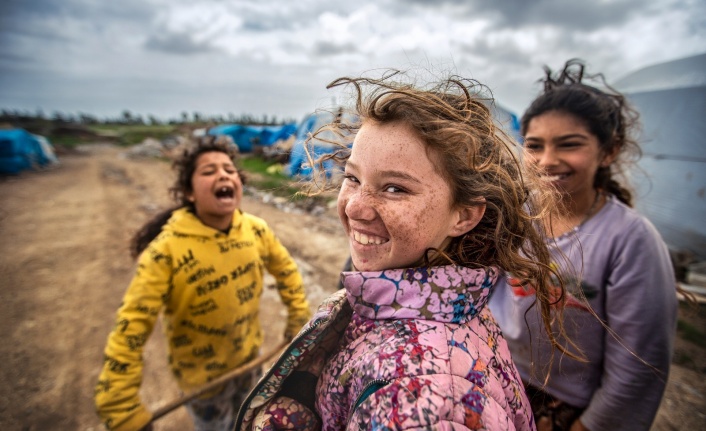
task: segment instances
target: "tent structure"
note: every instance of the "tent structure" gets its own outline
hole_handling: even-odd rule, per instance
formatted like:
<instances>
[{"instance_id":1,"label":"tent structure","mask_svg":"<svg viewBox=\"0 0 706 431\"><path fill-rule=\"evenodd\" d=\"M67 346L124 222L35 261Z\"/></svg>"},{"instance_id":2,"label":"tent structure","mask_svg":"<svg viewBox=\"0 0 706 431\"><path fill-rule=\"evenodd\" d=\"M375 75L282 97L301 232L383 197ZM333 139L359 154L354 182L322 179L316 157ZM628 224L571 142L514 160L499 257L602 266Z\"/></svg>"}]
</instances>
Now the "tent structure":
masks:
<instances>
[{"instance_id":1,"label":"tent structure","mask_svg":"<svg viewBox=\"0 0 706 431\"><path fill-rule=\"evenodd\" d=\"M631 178L636 188L636 208L651 220L671 249L679 251L689 251L702 261L706 258L706 53L644 68L628 75L613 84L615 88L626 94L633 105L639 112L643 130L641 143L643 155Z\"/></svg>"},{"instance_id":2,"label":"tent structure","mask_svg":"<svg viewBox=\"0 0 706 431\"><path fill-rule=\"evenodd\" d=\"M307 146L311 157L315 160L322 155L329 154L339 149L341 147L315 139L307 143L309 136L323 126L334 121L334 113L326 111L320 111L308 115L299 123L296 133L296 138L290 156L287 172L290 176L298 176L309 178L312 172L307 156L305 145ZM508 110L496 104L490 110L499 125L511 136L519 142L520 138L518 117ZM342 112L344 122L350 124L357 120L352 114ZM329 176L334 168L333 163L327 163L324 168ZM324 139L336 140L334 135L326 133L320 136Z\"/></svg>"},{"instance_id":3,"label":"tent structure","mask_svg":"<svg viewBox=\"0 0 706 431\"><path fill-rule=\"evenodd\" d=\"M297 128L295 141L292 147L286 173L291 176L298 176L306 178L311 177L312 171L307 156L307 148L311 157L315 160L321 156L337 151L340 147L336 145L328 143L319 139L313 139L307 143L309 136L323 126L332 122L335 116L332 112L324 111L320 111L306 115ZM335 168L332 162L323 166L329 176ZM318 135L324 139L335 139L334 135L328 134ZM346 121L355 120L351 117L347 116Z\"/></svg>"},{"instance_id":4,"label":"tent structure","mask_svg":"<svg viewBox=\"0 0 706 431\"><path fill-rule=\"evenodd\" d=\"M491 107L491 111L498 125L507 133L518 142L522 142L522 139L520 131L520 119L511 111L496 103Z\"/></svg>"},{"instance_id":5,"label":"tent structure","mask_svg":"<svg viewBox=\"0 0 706 431\"><path fill-rule=\"evenodd\" d=\"M230 124L220 125L209 129L207 133L210 135L227 135L231 137L241 152L251 152L253 149L253 145L272 146L276 141L287 139L296 132L297 128L296 124L292 123L279 126L249 126L237 124Z\"/></svg>"},{"instance_id":6,"label":"tent structure","mask_svg":"<svg viewBox=\"0 0 706 431\"><path fill-rule=\"evenodd\" d=\"M48 140L41 136L32 134L23 129L8 129L6 130L0 130L0 173L5 174L17 174L24 170L35 169L53 164L58 163L58 160L51 145Z\"/></svg>"}]
</instances>

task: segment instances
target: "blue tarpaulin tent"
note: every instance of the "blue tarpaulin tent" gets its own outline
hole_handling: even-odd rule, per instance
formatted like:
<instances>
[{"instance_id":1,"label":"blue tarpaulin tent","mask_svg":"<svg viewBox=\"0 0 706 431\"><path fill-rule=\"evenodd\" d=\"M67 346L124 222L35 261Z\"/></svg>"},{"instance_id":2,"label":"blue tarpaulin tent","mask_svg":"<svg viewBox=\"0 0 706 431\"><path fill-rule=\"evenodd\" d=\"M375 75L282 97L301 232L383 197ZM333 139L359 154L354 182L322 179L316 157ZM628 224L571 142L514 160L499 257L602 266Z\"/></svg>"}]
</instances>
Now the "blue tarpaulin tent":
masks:
<instances>
[{"instance_id":1,"label":"blue tarpaulin tent","mask_svg":"<svg viewBox=\"0 0 706 431\"><path fill-rule=\"evenodd\" d=\"M279 126L250 126L235 124L227 124L214 127L208 130L208 135L227 135L231 137L241 152L252 152L253 145L272 146L276 141L287 139L296 132L296 124L292 123Z\"/></svg>"},{"instance_id":2,"label":"blue tarpaulin tent","mask_svg":"<svg viewBox=\"0 0 706 431\"><path fill-rule=\"evenodd\" d=\"M287 171L290 176L301 176L307 178L311 176L312 169L308 164L305 145L310 133L314 133L318 129L334 120L334 113L322 111L307 115L299 124L296 133L296 138L291 153ZM493 115L499 125L512 137L519 141L520 137L519 128L519 120L515 114L496 104L491 109ZM313 161L323 155L337 151L341 147L319 140L314 140L306 144ZM356 120L351 114L343 113L343 122L350 124ZM333 163L327 163L324 168L329 176L334 167ZM336 139L332 134L323 133L322 138L327 139Z\"/></svg>"},{"instance_id":3,"label":"blue tarpaulin tent","mask_svg":"<svg viewBox=\"0 0 706 431\"><path fill-rule=\"evenodd\" d=\"M313 169L309 166L305 146L308 145L309 153L314 160L323 155L331 153L339 149L340 147L319 140L315 140L307 144L306 142L310 134L315 132L321 127L333 121L335 115L329 112L324 111L313 113L306 116L299 125L296 131L296 137L291 152L287 172L291 176L295 176L310 177ZM333 168L333 164L329 163L325 168L328 172Z\"/></svg>"},{"instance_id":4,"label":"blue tarpaulin tent","mask_svg":"<svg viewBox=\"0 0 706 431\"><path fill-rule=\"evenodd\" d=\"M491 112L497 123L506 133L518 142L522 142L522 138L520 132L520 122L518 117L512 112L496 103L491 108Z\"/></svg>"},{"instance_id":5,"label":"blue tarpaulin tent","mask_svg":"<svg viewBox=\"0 0 706 431\"><path fill-rule=\"evenodd\" d=\"M23 129L8 129L6 130L0 130L0 173L9 174L17 174L23 170L34 169L47 166L58 162L51 144L43 137L32 134Z\"/></svg>"}]
</instances>

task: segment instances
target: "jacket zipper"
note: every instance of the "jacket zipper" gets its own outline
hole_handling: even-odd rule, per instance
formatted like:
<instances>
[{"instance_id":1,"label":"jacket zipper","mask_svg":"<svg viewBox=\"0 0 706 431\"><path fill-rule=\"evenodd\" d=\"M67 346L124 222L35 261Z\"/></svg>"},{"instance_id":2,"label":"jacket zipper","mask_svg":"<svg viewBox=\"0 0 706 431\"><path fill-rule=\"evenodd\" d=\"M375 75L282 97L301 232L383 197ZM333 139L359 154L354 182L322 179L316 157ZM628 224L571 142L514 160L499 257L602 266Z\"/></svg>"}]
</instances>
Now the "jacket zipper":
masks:
<instances>
[{"instance_id":1,"label":"jacket zipper","mask_svg":"<svg viewBox=\"0 0 706 431\"><path fill-rule=\"evenodd\" d=\"M389 384L390 384L390 380L384 379L374 379L366 384L363 389L358 396L354 404L352 405L351 410L348 415L347 422L345 423L350 423L351 418L359 406L366 399L372 394L376 391Z\"/></svg>"}]
</instances>

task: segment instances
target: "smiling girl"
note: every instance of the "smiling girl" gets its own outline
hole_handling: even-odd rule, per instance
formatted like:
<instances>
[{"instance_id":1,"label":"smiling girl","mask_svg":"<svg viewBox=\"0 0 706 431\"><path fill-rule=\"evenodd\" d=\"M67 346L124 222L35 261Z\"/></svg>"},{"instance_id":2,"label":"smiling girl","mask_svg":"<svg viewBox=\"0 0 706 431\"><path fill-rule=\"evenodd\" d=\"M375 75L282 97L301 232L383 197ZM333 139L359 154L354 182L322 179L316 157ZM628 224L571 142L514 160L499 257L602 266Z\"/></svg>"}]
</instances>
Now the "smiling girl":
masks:
<instances>
[{"instance_id":1,"label":"smiling girl","mask_svg":"<svg viewBox=\"0 0 706 431\"><path fill-rule=\"evenodd\" d=\"M532 308L535 297L531 287L518 283L500 284L489 302L507 340L520 373L528 388L539 430L649 430L660 403L669 372L676 321L676 282L667 248L652 224L633 209L631 193L618 179L630 157L640 153L634 137L637 118L622 95L608 88L601 90L581 82L588 79L581 62L570 60L555 78L547 68L544 91L530 106L522 118L521 127L528 153L526 162L541 169L545 180L560 193L563 213L543 219L542 229L552 238L548 241L569 293L565 301L564 325L571 340L577 344L589 361L585 362L560 357L537 332L543 325L542 316Z\"/></svg>"},{"instance_id":2,"label":"smiling girl","mask_svg":"<svg viewBox=\"0 0 706 431\"><path fill-rule=\"evenodd\" d=\"M543 210L538 204L552 205L550 199L533 186L531 173L522 173L511 142L495 124L487 104L493 103L477 94L483 87L471 81L452 78L426 90L393 80L394 74L379 80L341 78L330 86L350 84L355 92L355 113L362 121L339 130L342 137L353 129L354 143L335 157L346 163L338 200L338 215L349 240L353 271L341 273L344 288L328 299L247 398L235 424L237 430L346 430L439 429L530 430L535 428L529 404L506 344L485 302L504 268L537 285L543 310L549 310L550 256L543 240L532 225Z\"/></svg>"},{"instance_id":3,"label":"smiling girl","mask_svg":"<svg viewBox=\"0 0 706 431\"><path fill-rule=\"evenodd\" d=\"M143 348L161 312L169 347L169 363L181 389L190 392L258 356L264 338L258 317L265 269L276 278L278 291L289 312L285 337L291 338L311 316L296 264L264 221L240 210L243 188L242 178L234 163L238 152L208 136L186 151L173 163L179 175L171 190L179 206L161 213L143 227L133 239L133 256L139 256L137 272L127 290L105 349L105 361L96 389L95 401L99 414L109 430L136 430L150 427L151 414L142 404L138 394L142 378ZM187 409L194 420L195 430L231 430L239 404L255 382L256 374L248 374L230 382L214 393L187 403Z\"/></svg>"}]
</instances>

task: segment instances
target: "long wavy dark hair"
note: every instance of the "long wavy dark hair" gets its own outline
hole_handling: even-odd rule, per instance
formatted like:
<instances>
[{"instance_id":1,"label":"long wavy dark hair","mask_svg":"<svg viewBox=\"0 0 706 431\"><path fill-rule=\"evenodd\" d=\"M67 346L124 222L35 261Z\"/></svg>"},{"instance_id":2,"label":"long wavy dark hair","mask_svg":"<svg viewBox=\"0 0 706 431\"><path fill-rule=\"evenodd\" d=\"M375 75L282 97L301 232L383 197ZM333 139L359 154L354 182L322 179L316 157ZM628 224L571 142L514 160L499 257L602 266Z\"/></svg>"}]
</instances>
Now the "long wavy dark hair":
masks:
<instances>
[{"instance_id":1,"label":"long wavy dark hair","mask_svg":"<svg viewBox=\"0 0 706 431\"><path fill-rule=\"evenodd\" d=\"M634 164L641 156L641 150L637 141L639 133L639 114L630 106L625 97L606 83L602 74L589 75L585 73L585 63L579 59L572 59L566 62L562 70L554 74L549 67L545 66L545 77L539 81L544 83L544 91L531 104L521 118L521 135L525 135L530 122L534 118L550 111L564 112L574 116L586 125L589 131L597 137L603 154L616 154L615 160L608 166L599 168L594 179L594 188L605 191L616 196L619 200L629 206L633 206L633 197L626 174L628 166ZM602 89L586 84L587 80L598 83Z\"/></svg>"}]
</instances>

